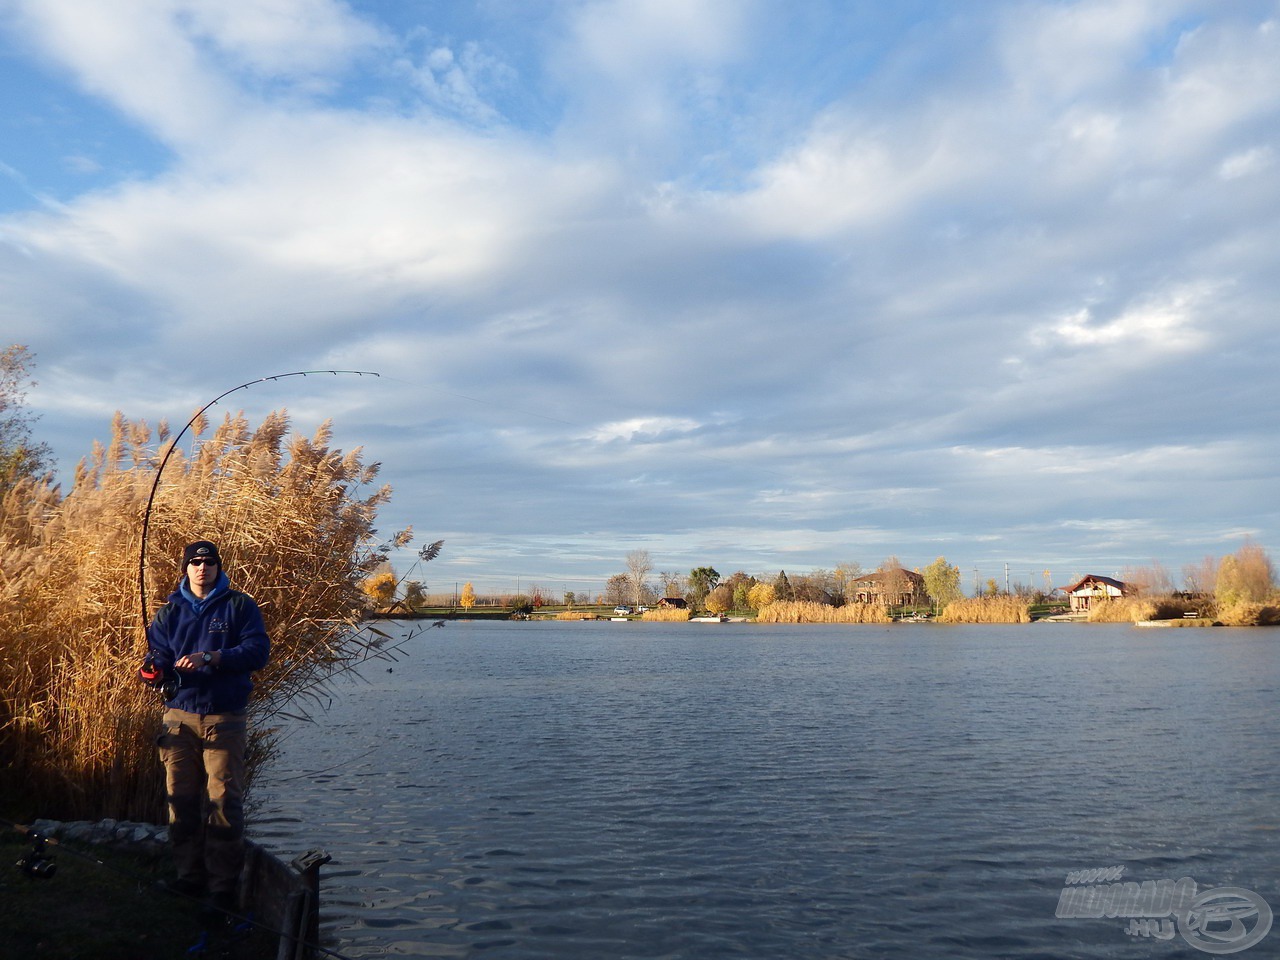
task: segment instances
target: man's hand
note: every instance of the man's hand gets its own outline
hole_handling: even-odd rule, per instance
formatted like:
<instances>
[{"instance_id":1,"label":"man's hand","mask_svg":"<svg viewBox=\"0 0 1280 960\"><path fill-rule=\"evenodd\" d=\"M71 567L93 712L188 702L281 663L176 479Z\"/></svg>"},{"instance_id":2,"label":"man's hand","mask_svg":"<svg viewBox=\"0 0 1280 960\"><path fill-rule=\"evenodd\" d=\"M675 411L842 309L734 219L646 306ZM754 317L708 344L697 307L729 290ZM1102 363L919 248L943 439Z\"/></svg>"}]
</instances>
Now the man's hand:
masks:
<instances>
[{"instance_id":1,"label":"man's hand","mask_svg":"<svg viewBox=\"0 0 1280 960\"><path fill-rule=\"evenodd\" d=\"M208 663L204 662L205 653L197 653L184 656L175 663L175 668L181 671L188 672L199 670L206 666L219 667L221 659L221 651L213 651L209 653L210 659Z\"/></svg>"}]
</instances>

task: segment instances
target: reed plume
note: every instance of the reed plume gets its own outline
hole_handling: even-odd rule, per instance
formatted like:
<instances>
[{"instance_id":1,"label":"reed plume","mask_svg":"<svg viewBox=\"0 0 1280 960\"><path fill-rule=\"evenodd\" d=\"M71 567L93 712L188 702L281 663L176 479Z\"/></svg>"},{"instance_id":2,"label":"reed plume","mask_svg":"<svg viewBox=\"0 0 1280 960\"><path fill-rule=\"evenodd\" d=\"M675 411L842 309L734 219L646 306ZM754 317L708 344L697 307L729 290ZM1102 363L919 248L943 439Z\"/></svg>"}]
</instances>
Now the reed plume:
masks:
<instances>
[{"instance_id":1,"label":"reed plume","mask_svg":"<svg viewBox=\"0 0 1280 960\"><path fill-rule=\"evenodd\" d=\"M363 603L358 584L386 555L375 539L374 521L391 490L373 486L379 467L364 464L361 451L331 450L331 426L326 422L309 438L289 434L288 413L277 410L253 430L243 415L228 416L213 430L203 418L194 423L189 447L171 456L157 490L149 522L144 615L138 583L142 520L168 429L115 417L109 444L98 444L77 468L66 496L51 481L20 483L0 499L0 763L6 771L0 804L15 817L163 819L163 777L152 743L161 707L157 695L138 681L136 671L145 652L145 624L180 581L182 545L200 538L218 542L232 586L256 597L273 643L271 663L257 675L250 709L257 730L250 751L251 775L274 750L273 716L306 714L333 673L379 652L386 638L359 624Z\"/></svg>"}]
</instances>

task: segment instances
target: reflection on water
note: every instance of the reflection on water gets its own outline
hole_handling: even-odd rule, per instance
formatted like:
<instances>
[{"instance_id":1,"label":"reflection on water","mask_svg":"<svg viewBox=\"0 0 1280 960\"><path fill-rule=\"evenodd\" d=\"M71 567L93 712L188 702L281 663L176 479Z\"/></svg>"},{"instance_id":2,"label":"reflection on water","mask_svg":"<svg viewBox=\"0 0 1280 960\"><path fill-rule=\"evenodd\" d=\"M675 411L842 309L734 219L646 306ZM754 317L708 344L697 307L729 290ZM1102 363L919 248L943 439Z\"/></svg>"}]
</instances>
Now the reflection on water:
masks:
<instances>
[{"instance_id":1,"label":"reflection on water","mask_svg":"<svg viewBox=\"0 0 1280 960\"><path fill-rule=\"evenodd\" d=\"M1143 630L1114 626L1036 624L1018 627L708 625L455 622L413 638L401 663L369 665L358 682L344 683L320 722L289 729L281 757L255 788L254 838L286 855L322 844L335 858L323 873L325 943L349 957L625 958L746 957L1063 958L1196 954L1185 942L1135 944L1122 919L1057 919L1054 912L1068 871L1124 864L1126 880L1194 877L1201 885L1249 887L1280 910L1280 723L1273 708L1280 683L1280 634L1262 630Z\"/></svg>"}]
</instances>

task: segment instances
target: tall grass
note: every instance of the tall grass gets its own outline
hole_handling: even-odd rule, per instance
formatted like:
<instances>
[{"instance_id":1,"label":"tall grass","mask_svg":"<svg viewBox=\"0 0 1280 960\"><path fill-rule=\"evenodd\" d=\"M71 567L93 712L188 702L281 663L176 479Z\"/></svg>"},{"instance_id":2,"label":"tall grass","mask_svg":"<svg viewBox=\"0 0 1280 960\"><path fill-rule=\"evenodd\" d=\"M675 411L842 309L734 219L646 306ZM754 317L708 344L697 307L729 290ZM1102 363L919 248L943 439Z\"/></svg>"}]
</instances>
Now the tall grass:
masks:
<instances>
[{"instance_id":1,"label":"tall grass","mask_svg":"<svg viewBox=\"0 0 1280 960\"><path fill-rule=\"evenodd\" d=\"M644 621L671 622L686 622L690 619L692 611L685 609L678 609L664 606L651 609L642 613L640 619Z\"/></svg>"},{"instance_id":2,"label":"tall grass","mask_svg":"<svg viewBox=\"0 0 1280 960\"><path fill-rule=\"evenodd\" d=\"M1197 601L1171 596L1156 597L1125 597L1109 599L1096 599L1091 603L1088 615L1088 622L1099 623L1120 623L1158 620L1181 619L1188 613L1198 613L1213 617L1215 604L1205 601Z\"/></svg>"},{"instance_id":3,"label":"tall grass","mask_svg":"<svg viewBox=\"0 0 1280 960\"><path fill-rule=\"evenodd\" d=\"M1273 626L1280 625L1280 606L1251 601L1241 601L1224 607L1218 611L1217 619L1223 626Z\"/></svg>"},{"instance_id":4,"label":"tall grass","mask_svg":"<svg viewBox=\"0 0 1280 960\"><path fill-rule=\"evenodd\" d=\"M116 416L110 441L78 466L69 494L48 483L24 483L0 499L0 764L6 771L0 806L12 816L160 820L163 815L162 775L152 743L161 707L157 694L141 685L135 674L146 649L138 576L142 519L167 432ZM371 489L378 467L364 465L361 452L330 450L331 429L326 422L311 439L288 435L288 414L275 411L253 431L242 415L228 418L207 436L208 422L195 423L191 450L176 452L165 468L150 518L146 585L148 621L180 579L182 546L196 538L217 541L232 585L256 597L273 641L271 664L257 675L251 713L257 724L249 762L255 771L274 748L271 718L306 710L335 670L376 653L385 638L356 626L362 601L357 584L385 555L386 545L376 545L373 522L390 489Z\"/></svg>"},{"instance_id":5,"label":"tall grass","mask_svg":"<svg viewBox=\"0 0 1280 960\"><path fill-rule=\"evenodd\" d=\"M757 622L771 623L890 623L891 618L885 605L872 603L852 603L837 607L814 602L798 601L776 601L762 607L757 614Z\"/></svg>"},{"instance_id":6,"label":"tall grass","mask_svg":"<svg viewBox=\"0 0 1280 960\"><path fill-rule=\"evenodd\" d=\"M1030 602L1014 596L962 598L949 603L936 618L939 623L1030 623Z\"/></svg>"}]
</instances>

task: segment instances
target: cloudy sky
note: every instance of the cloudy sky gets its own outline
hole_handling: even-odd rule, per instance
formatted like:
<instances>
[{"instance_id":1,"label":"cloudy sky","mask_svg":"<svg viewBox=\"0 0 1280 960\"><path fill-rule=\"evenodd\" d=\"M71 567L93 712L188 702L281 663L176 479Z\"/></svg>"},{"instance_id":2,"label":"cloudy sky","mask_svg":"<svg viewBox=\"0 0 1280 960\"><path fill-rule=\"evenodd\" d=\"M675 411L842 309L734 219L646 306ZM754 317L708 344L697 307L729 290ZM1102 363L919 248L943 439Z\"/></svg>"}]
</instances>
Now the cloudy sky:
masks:
<instances>
[{"instance_id":1,"label":"cloudy sky","mask_svg":"<svg viewBox=\"0 0 1280 960\"><path fill-rule=\"evenodd\" d=\"M180 423L222 391L260 377L310 368L378 371L381 377L292 378L229 396L221 412L287 410L302 433L332 417L339 447L362 446L395 492L379 528L415 527L418 545L444 537L445 553L422 572L429 587L598 589L635 549L649 550L656 571L797 572L894 556L915 567L944 555L972 580L1054 581L1159 561L1171 570L1253 540L1280 550L1276 380L1280 260L1280 4L1273 0L900 0L445 0L0 0L0 341L28 344L37 359L30 407L65 473L107 433L112 416Z\"/></svg>"}]
</instances>

